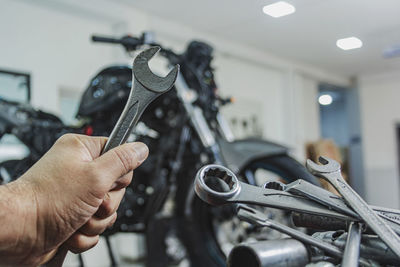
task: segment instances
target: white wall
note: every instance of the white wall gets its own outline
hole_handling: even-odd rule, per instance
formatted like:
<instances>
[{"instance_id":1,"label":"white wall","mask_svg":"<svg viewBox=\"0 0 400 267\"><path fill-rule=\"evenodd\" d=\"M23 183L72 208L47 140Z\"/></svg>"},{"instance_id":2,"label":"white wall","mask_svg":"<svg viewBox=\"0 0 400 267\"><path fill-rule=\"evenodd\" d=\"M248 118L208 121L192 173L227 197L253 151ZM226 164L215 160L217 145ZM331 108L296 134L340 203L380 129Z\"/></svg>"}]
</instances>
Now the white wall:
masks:
<instances>
[{"instance_id":1,"label":"white wall","mask_svg":"<svg viewBox=\"0 0 400 267\"><path fill-rule=\"evenodd\" d=\"M36 106L52 112L60 112L60 106L58 102L59 90L69 88L83 91L91 78L99 69L106 65L118 62L130 63L119 47L93 44L88 40L93 33L120 36L128 32L136 34L146 30L153 30L161 43L178 51L182 51L189 40L195 38L210 42L216 49L215 57L216 77L222 94L259 103L265 138L290 146L294 155L300 160L304 160L304 142L319 139L319 128L318 107L316 102L318 81L322 80L342 85L348 83L347 79L310 66L281 59L262 51L183 26L168 20L162 19L133 8L128 5L120 5L115 1L45 0L0 0L0 68L19 70L32 73L32 103ZM109 266L104 246L103 243L87 255L91 266ZM234 112L238 113L243 112L233 106L224 113ZM152 67L160 69L161 63L154 61ZM134 249L133 244L128 241L125 247Z\"/></svg>"},{"instance_id":2,"label":"white wall","mask_svg":"<svg viewBox=\"0 0 400 267\"><path fill-rule=\"evenodd\" d=\"M315 102L317 80L324 80L342 84L348 81L343 77L338 77L322 70L298 63L285 61L264 52L219 38L140 11L125 5L121 6L109 1L76 1L55 1L39 0L34 2L22 0L18 1L0 0L0 34L2 41L0 45L0 67L30 72L32 76L32 103L37 107L54 112L59 112L58 90L69 88L84 90L89 80L102 66L117 62L131 62L123 54L121 48L107 45L92 44L89 39L94 32L106 35L121 35L127 32L139 33L145 30L154 30L160 42L181 52L192 38L201 39L211 43L216 49L216 58L215 62L217 79L223 94L236 96L237 99L254 99L262 105L262 119L265 126L265 137L293 148L295 155L302 158L304 141L314 140L319 137L317 106Z\"/></svg>"},{"instance_id":3,"label":"white wall","mask_svg":"<svg viewBox=\"0 0 400 267\"><path fill-rule=\"evenodd\" d=\"M93 46L89 41L90 34L94 32L112 33L110 23L73 16L59 12L53 12L49 9L16 1L9 1L1 0L0 5L0 68L23 70L32 74L32 103L39 107L54 112L58 111L57 100L57 89L61 86L83 88L87 85L88 79L99 67L112 60L112 53L111 48L103 46Z\"/></svg>"},{"instance_id":4,"label":"white wall","mask_svg":"<svg viewBox=\"0 0 400 267\"><path fill-rule=\"evenodd\" d=\"M400 121L400 79L399 72L382 74L368 75L360 77L359 86L363 140L363 145L367 199L373 204L386 206L395 208L399 208L400 204L400 199L398 165L398 161L396 133L396 126Z\"/></svg>"}]
</instances>

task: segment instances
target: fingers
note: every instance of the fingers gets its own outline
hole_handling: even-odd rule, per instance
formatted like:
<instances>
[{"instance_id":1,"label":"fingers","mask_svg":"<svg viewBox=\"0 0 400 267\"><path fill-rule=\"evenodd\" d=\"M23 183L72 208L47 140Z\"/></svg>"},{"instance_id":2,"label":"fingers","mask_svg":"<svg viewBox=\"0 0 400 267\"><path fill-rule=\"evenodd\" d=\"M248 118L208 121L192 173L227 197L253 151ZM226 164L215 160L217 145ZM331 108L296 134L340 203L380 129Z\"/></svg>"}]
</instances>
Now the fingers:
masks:
<instances>
[{"instance_id":1,"label":"fingers","mask_svg":"<svg viewBox=\"0 0 400 267\"><path fill-rule=\"evenodd\" d=\"M123 176L131 171L137 167L147 158L148 154L148 149L146 145L139 142L133 143L127 143L112 149L107 152L98 158L94 160L95 168L100 171L106 174L102 176L107 178L108 180L103 182L109 183L110 187L118 178Z\"/></svg>"},{"instance_id":2,"label":"fingers","mask_svg":"<svg viewBox=\"0 0 400 267\"><path fill-rule=\"evenodd\" d=\"M105 231L106 229L114 224L117 218L117 214L115 211L112 215L104 219L101 219L95 216L94 216L84 225L78 231L87 236L92 236L99 235Z\"/></svg>"},{"instance_id":3,"label":"fingers","mask_svg":"<svg viewBox=\"0 0 400 267\"><path fill-rule=\"evenodd\" d=\"M107 228L114 224L117 218L117 214L116 211L125 193L125 189L121 189L107 193L105 198L99 208L96 214L89 219L79 230L79 232L74 233L66 242L67 248L74 253L80 253L85 251L93 247L97 244L100 234L104 232Z\"/></svg>"},{"instance_id":4,"label":"fingers","mask_svg":"<svg viewBox=\"0 0 400 267\"><path fill-rule=\"evenodd\" d=\"M111 191L118 190L126 187L131 183L133 175L133 171L130 172L119 178L118 179L118 180L114 182L110 190Z\"/></svg>"},{"instance_id":5,"label":"fingers","mask_svg":"<svg viewBox=\"0 0 400 267\"><path fill-rule=\"evenodd\" d=\"M57 145L63 146L63 150L68 149L75 151L79 147L84 148L82 155L77 155L83 157L82 159L86 161L90 161L95 159L99 157L103 148L107 141L107 137L95 137L77 134L72 134L68 133L70 134L65 134L59 138L56 142Z\"/></svg>"},{"instance_id":6,"label":"fingers","mask_svg":"<svg viewBox=\"0 0 400 267\"><path fill-rule=\"evenodd\" d=\"M92 248L98 243L99 239L99 235L93 236L87 236L81 233L77 232L76 231L65 243L65 247L66 245L67 249L74 253L81 253Z\"/></svg>"},{"instance_id":7,"label":"fingers","mask_svg":"<svg viewBox=\"0 0 400 267\"><path fill-rule=\"evenodd\" d=\"M112 191L108 192L104 198L104 199L99 208L95 214L95 216L101 219L108 218L111 214L115 213L124 195L125 191L125 189L119 189L121 190Z\"/></svg>"}]
</instances>

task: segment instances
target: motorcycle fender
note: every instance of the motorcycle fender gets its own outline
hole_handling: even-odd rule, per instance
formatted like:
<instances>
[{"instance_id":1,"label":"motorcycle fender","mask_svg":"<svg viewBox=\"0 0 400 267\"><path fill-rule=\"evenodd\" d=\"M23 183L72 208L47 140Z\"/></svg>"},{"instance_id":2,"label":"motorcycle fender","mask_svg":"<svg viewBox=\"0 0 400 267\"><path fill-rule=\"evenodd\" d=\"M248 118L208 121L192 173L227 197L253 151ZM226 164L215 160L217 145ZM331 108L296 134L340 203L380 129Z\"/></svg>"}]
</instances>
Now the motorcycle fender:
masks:
<instances>
[{"instance_id":1,"label":"motorcycle fender","mask_svg":"<svg viewBox=\"0 0 400 267\"><path fill-rule=\"evenodd\" d=\"M275 143L260 139L254 138L249 138L247 139L237 140L232 142L228 142L222 138L217 140L222 156L227 167L236 173L252 161L262 158L278 155L288 155L288 148Z\"/></svg>"}]
</instances>

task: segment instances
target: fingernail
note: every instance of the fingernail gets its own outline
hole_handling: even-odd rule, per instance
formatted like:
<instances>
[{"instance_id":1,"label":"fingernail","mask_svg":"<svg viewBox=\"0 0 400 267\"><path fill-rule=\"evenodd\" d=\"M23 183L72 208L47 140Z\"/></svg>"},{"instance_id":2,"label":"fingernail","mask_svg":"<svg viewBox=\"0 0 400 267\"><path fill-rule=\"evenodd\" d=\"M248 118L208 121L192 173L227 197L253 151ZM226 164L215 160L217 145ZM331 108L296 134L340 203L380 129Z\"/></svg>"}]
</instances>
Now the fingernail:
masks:
<instances>
[{"instance_id":1,"label":"fingernail","mask_svg":"<svg viewBox=\"0 0 400 267\"><path fill-rule=\"evenodd\" d=\"M138 156L138 160L140 163L144 161L147 157L149 151L147 146L143 143L139 142L135 142L134 144L133 142L133 147Z\"/></svg>"}]
</instances>

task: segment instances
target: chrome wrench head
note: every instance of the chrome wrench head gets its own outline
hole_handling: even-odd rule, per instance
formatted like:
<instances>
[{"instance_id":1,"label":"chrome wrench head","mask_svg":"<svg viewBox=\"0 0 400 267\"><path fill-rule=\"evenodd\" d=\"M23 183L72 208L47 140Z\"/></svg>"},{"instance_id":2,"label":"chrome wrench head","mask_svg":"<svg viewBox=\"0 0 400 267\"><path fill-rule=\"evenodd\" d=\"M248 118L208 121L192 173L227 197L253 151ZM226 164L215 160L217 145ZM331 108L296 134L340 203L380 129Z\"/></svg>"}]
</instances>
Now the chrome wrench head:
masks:
<instances>
[{"instance_id":1,"label":"chrome wrench head","mask_svg":"<svg viewBox=\"0 0 400 267\"><path fill-rule=\"evenodd\" d=\"M204 201L210 204L217 205L224 204L228 202L232 197L239 193L241 188L238 180L235 174L227 168L220 165L215 165L211 164L203 167L197 172L195 182L195 191L200 198Z\"/></svg>"},{"instance_id":2,"label":"chrome wrench head","mask_svg":"<svg viewBox=\"0 0 400 267\"><path fill-rule=\"evenodd\" d=\"M322 165L320 165L316 163L309 159L307 159L306 166L309 171L314 175L320 176L320 174L325 173L329 173L340 172L341 168L340 164L336 161L332 159L330 159L326 157L320 156L318 160Z\"/></svg>"},{"instance_id":3,"label":"chrome wrench head","mask_svg":"<svg viewBox=\"0 0 400 267\"><path fill-rule=\"evenodd\" d=\"M167 91L172 88L174 84L178 74L179 70L179 66L177 65L170 71L166 77L161 77L153 73L149 67L148 62L155 54L162 49L159 47L152 47L142 52L135 58L134 63L133 74L135 79L147 89L157 93L162 93Z\"/></svg>"}]
</instances>

